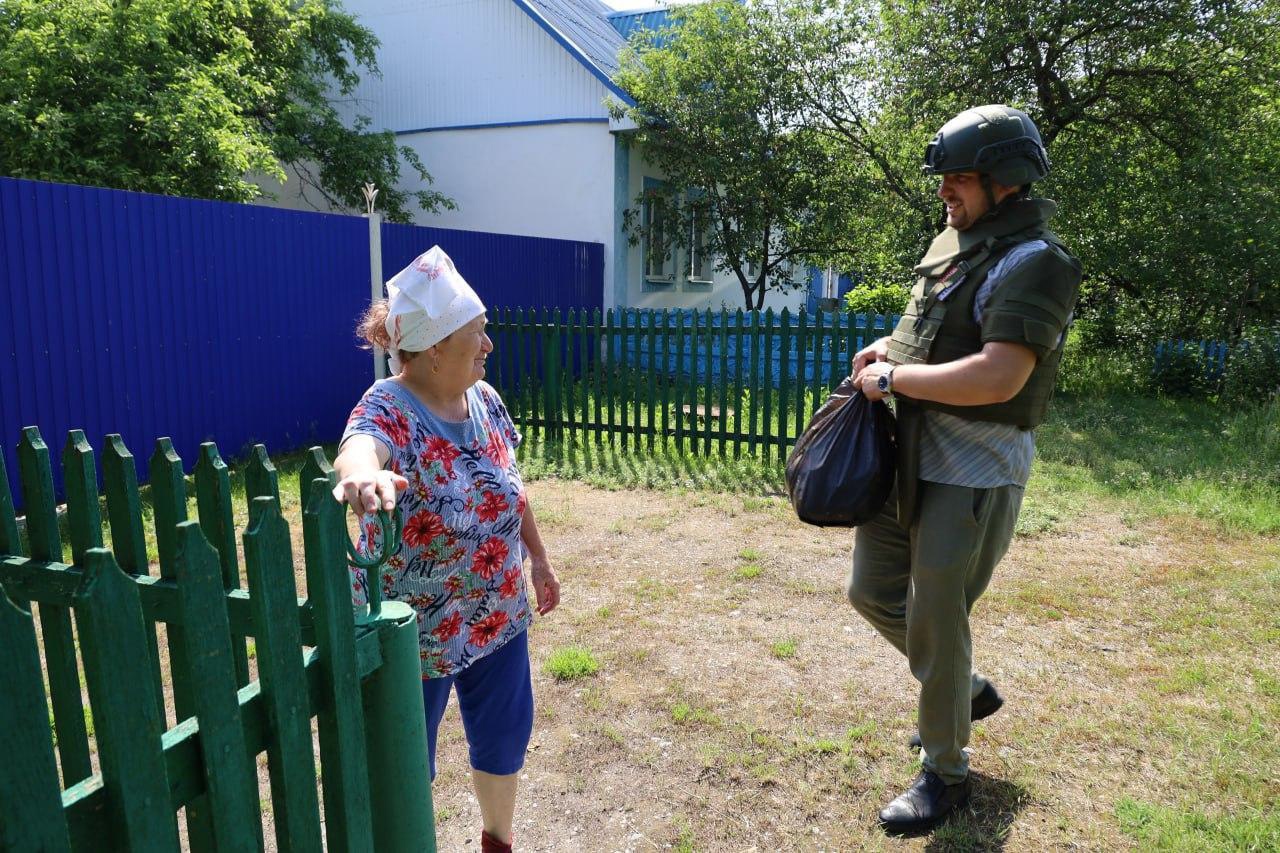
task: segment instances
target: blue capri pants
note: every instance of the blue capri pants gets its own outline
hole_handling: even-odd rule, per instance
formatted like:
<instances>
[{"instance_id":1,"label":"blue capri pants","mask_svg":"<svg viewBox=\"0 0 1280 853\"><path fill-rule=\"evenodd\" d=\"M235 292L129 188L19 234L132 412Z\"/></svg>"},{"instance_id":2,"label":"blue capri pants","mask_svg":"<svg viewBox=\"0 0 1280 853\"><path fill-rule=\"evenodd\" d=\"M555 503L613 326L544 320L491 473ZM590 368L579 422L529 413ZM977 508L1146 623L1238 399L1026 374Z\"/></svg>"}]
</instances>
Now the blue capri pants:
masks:
<instances>
[{"instance_id":1,"label":"blue capri pants","mask_svg":"<svg viewBox=\"0 0 1280 853\"><path fill-rule=\"evenodd\" d=\"M526 631L521 631L501 648L464 669L457 675L423 680L429 755L432 780L436 775L435 760L438 728L448 703L451 691L456 688L461 716L468 744L471 768L494 775L509 775L521 770L532 730L533 714L533 698Z\"/></svg>"}]
</instances>

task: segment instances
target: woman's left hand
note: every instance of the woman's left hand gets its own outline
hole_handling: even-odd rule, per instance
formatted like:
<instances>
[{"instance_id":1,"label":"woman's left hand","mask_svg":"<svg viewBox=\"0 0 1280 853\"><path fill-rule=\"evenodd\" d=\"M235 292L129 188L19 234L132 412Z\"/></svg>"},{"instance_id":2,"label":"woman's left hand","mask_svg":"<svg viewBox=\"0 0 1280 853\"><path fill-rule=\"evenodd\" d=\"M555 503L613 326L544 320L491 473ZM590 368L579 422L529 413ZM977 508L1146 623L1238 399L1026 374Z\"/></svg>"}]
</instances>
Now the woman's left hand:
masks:
<instances>
[{"instance_id":1,"label":"woman's left hand","mask_svg":"<svg viewBox=\"0 0 1280 853\"><path fill-rule=\"evenodd\" d=\"M560 600L560 583L555 572L546 556L538 557L531 556L531 568L532 584L536 600L536 608L539 615L546 615L556 608Z\"/></svg>"}]
</instances>

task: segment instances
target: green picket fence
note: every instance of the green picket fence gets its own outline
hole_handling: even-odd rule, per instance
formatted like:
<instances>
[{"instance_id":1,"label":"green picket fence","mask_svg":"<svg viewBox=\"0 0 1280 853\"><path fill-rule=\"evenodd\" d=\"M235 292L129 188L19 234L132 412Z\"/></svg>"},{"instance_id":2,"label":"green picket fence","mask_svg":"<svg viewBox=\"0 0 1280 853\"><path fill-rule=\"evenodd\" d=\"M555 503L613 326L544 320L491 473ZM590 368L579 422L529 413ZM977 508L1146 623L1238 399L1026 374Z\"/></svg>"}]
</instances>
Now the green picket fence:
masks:
<instances>
[{"instance_id":1,"label":"green picket fence","mask_svg":"<svg viewBox=\"0 0 1280 853\"><path fill-rule=\"evenodd\" d=\"M512 309L491 311L489 330L496 346L488 361L489 380L502 394L515 421L524 430L556 439L570 437L636 450L675 449L702 454L740 457L744 453L782 460L826 395L849 373L854 353L872 339L888 333L897 317L816 313L645 311L630 309L602 312Z\"/></svg>"},{"instance_id":2,"label":"green picket fence","mask_svg":"<svg viewBox=\"0 0 1280 853\"><path fill-rule=\"evenodd\" d=\"M415 615L402 603L388 602L375 614L357 617L351 605L343 508L326 494L333 470L317 447L301 472L307 599L298 599L289 526L281 516L277 472L260 445L245 473L249 522L241 537L248 589L241 590L229 473L213 443L203 444L193 477L198 520L188 519L187 477L168 439L160 439L150 460L151 511L144 514L133 457L115 434L107 437L103 454L104 502L99 498L94 452L80 431L72 431L62 454L70 560L64 554L48 449L35 427L26 429L17 451L25 514L25 536L21 536L0 454L0 809L0 851L179 851L179 813L184 815L186 848L195 851L252 851L264 848L256 756L267 753L274 841L284 851L412 851L435 850ZM149 566L143 516L152 516L158 567ZM320 774L315 763L311 718L318 729ZM173 688L169 719L161 672ZM111 548L105 550L102 511L105 504ZM161 623L168 643L156 642Z\"/></svg>"}]
</instances>

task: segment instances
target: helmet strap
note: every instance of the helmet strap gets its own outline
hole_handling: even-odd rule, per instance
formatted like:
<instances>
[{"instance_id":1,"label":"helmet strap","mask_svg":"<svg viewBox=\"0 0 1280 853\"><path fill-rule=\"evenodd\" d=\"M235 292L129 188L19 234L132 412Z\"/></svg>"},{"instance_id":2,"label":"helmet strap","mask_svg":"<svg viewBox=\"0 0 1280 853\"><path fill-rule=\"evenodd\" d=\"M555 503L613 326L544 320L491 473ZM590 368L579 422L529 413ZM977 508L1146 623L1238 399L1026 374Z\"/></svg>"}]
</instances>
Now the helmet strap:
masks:
<instances>
[{"instance_id":1,"label":"helmet strap","mask_svg":"<svg viewBox=\"0 0 1280 853\"><path fill-rule=\"evenodd\" d=\"M988 214L994 213L997 207L997 203L992 188L992 181L990 175L984 172L980 172L979 175L980 184L985 194L986 199L988 203Z\"/></svg>"}]
</instances>

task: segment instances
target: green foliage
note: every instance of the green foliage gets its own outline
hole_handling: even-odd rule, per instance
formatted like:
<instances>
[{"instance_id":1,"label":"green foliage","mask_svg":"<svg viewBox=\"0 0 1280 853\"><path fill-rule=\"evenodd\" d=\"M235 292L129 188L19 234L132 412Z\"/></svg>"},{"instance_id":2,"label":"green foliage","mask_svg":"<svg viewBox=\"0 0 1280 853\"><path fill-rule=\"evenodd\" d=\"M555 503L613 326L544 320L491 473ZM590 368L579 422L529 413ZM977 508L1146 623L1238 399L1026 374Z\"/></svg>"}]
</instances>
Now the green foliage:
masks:
<instances>
[{"instance_id":1,"label":"green foliage","mask_svg":"<svg viewBox=\"0 0 1280 853\"><path fill-rule=\"evenodd\" d=\"M1071 329L1059 369L1056 393L1064 395L1084 395L1129 394L1149 389L1152 375L1151 359L1135 356L1130 348L1104 347L1097 343L1099 335L1092 333L1087 323L1076 323Z\"/></svg>"},{"instance_id":2,"label":"green foliage","mask_svg":"<svg viewBox=\"0 0 1280 853\"><path fill-rule=\"evenodd\" d=\"M908 285L907 272L942 225L935 180L920 175L921 152L938 127L964 107L998 102L1026 108L1042 131L1055 169L1035 190L1061 202L1054 228L1084 263L1086 274L1077 315L1088 321L1103 318L1121 341L1149 346L1167 337L1236 340L1245 328L1280 317L1280 212L1272 198L1280 177L1280 5L1274 0L1226 0L1213 4L1161 0L981 2L977 0L778 0L760 4L710 3L674 10L675 30L664 34L665 46L641 43L618 79L639 103L629 114L639 124L647 158L668 172L673 186L703 189L722 233L715 247L734 271L734 259L782 252L860 272L872 281Z\"/></svg>"},{"instance_id":3,"label":"green foliage","mask_svg":"<svg viewBox=\"0 0 1280 853\"><path fill-rule=\"evenodd\" d=\"M865 284L855 287L845 294L845 308L849 312L889 316L902 313L905 309L909 298L909 291L900 285L891 283Z\"/></svg>"},{"instance_id":4,"label":"green foliage","mask_svg":"<svg viewBox=\"0 0 1280 853\"><path fill-rule=\"evenodd\" d=\"M761 308L767 289L790 289L803 285L787 272L790 262L821 253L843 215L826 207L843 199L825 192L828 177L838 168L820 130L800 121L805 87L799 53L804 47L789 35L806 10L792 5L745 4L728 0L671 8L672 26L664 31L636 33L615 80L635 99L635 107L612 103L613 114L634 120L645 160L665 175L665 186L645 190L626 220L631 239L638 242L657 228L671 245L688 245L697 229L708 223L705 242L720 270L733 273L741 285L746 309ZM654 200L662 222L646 223L640 211Z\"/></svg>"},{"instance_id":5,"label":"green foliage","mask_svg":"<svg viewBox=\"0 0 1280 853\"><path fill-rule=\"evenodd\" d=\"M251 0L190 2L186 0L8 0L0 5L0 173L20 177L233 201L248 201L263 194L256 177L286 180L285 165L303 184L335 207L361 207L361 185L371 181L381 187L380 203L390 220L408 220L412 204L430 211L453 203L436 192L399 190L401 159L424 186L432 181L413 150L397 145L391 132L369 133L365 117L345 125L333 102L351 98L361 70L376 74L376 39L332 0Z\"/></svg>"},{"instance_id":6,"label":"green foliage","mask_svg":"<svg viewBox=\"0 0 1280 853\"><path fill-rule=\"evenodd\" d=\"M550 654L544 666L545 673L559 680L575 680L596 674L599 669L599 663L589 649L579 646L570 646L557 649Z\"/></svg>"},{"instance_id":7,"label":"green foliage","mask_svg":"<svg viewBox=\"0 0 1280 853\"><path fill-rule=\"evenodd\" d=\"M1270 194L1280 174L1280 41L1274 39L1280 8L1275 2L1227 0L1210 8L1197 3L1132 0L1103 4L1074 0L1048 4L1032 0L996 4L962 0L927 3L848 0L824 4L833 22L813 25L828 40L812 54L813 110L828 120L849 160L871 160L868 203L854 203L849 230L883 257L895 249L880 234L900 240L899 263L909 263L936 227L935 183L919 177L920 151L939 125L963 108L998 101L1026 108L1041 127L1055 170L1036 190L1062 203L1055 228L1083 261L1087 276L1079 313L1086 317L1115 315L1121 326L1132 325L1151 342L1161 337L1231 338L1255 317L1280 313L1276 282L1280 267L1270 249L1280 238L1280 219Z\"/></svg>"},{"instance_id":8,"label":"green foliage","mask_svg":"<svg viewBox=\"0 0 1280 853\"><path fill-rule=\"evenodd\" d=\"M1045 491L1055 495L1063 510L1071 508L1060 499L1073 496L1076 502L1096 496L1124 499L1143 515L1191 514L1227 529L1274 533L1280 528L1280 401L1232 412L1206 401L1144 396L1133 392L1115 391L1057 396L1049 420L1036 431L1037 461L1029 491L1039 499Z\"/></svg>"},{"instance_id":9,"label":"green foliage","mask_svg":"<svg viewBox=\"0 0 1280 853\"><path fill-rule=\"evenodd\" d=\"M797 644L792 638L773 642L770 647L770 654L777 659L782 660L793 658L797 652Z\"/></svg>"},{"instance_id":10,"label":"green foliage","mask_svg":"<svg viewBox=\"0 0 1280 853\"><path fill-rule=\"evenodd\" d=\"M1274 399L1280 391L1280 334L1274 337L1261 335L1254 338L1244 340L1233 349L1227 362L1223 379L1221 396L1224 403L1237 407L1259 404Z\"/></svg>"},{"instance_id":11,"label":"green foliage","mask_svg":"<svg viewBox=\"0 0 1280 853\"><path fill-rule=\"evenodd\" d=\"M1115 813L1125 833L1149 845L1149 849L1164 851L1183 851L1199 853L1213 851L1254 851L1273 850L1280 846L1280 815L1246 812L1216 817L1137 801L1125 796L1116 804Z\"/></svg>"},{"instance_id":12,"label":"green foliage","mask_svg":"<svg viewBox=\"0 0 1280 853\"><path fill-rule=\"evenodd\" d=\"M1200 349L1193 345L1181 350L1168 352L1156 361L1152 377L1152 385L1160 393L1177 398L1204 398L1213 390L1212 384L1208 378L1206 361Z\"/></svg>"}]
</instances>

